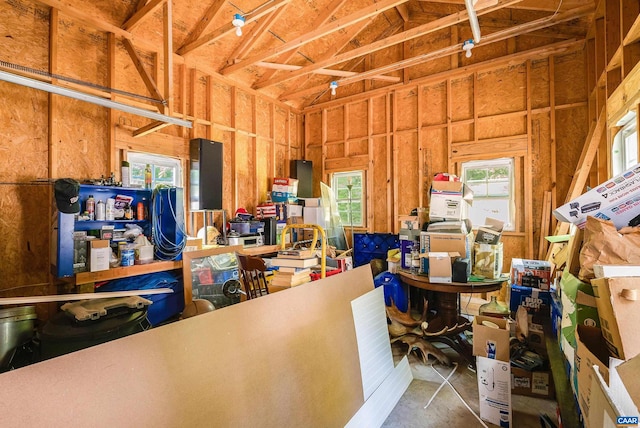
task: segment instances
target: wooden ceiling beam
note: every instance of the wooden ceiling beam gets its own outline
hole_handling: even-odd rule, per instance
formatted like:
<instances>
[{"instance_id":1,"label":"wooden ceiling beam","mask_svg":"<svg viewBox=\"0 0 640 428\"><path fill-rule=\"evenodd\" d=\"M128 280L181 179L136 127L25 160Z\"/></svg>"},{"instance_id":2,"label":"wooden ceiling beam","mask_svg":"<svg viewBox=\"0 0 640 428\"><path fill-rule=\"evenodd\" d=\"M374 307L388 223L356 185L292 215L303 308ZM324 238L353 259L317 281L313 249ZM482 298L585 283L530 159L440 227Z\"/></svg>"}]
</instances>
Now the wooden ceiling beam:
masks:
<instances>
[{"instance_id":1,"label":"wooden ceiling beam","mask_svg":"<svg viewBox=\"0 0 640 428\"><path fill-rule=\"evenodd\" d=\"M588 5L568 11L556 14L508 29L489 34L484 36L480 45L478 46L482 46L504 40L519 35L549 27L559 23L564 22L593 13L594 9L593 6ZM460 43L445 48L430 52L360 73L357 75L344 78L339 80L338 84L342 86L360 81L369 78L373 75L385 74L409 67L421 64L428 61L444 57L462 52ZM309 95L305 90L281 95L280 99L286 99L299 98L301 93L305 96ZM319 85L311 89L316 90L312 94L326 89L326 85L322 86Z\"/></svg>"},{"instance_id":2,"label":"wooden ceiling beam","mask_svg":"<svg viewBox=\"0 0 640 428\"><path fill-rule=\"evenodd\" d=\"M123 43L125 49L131 58L136 69L140 75L151 96L160 101L162 101L163 97L158 88L156 83L152 77L147 71L144 67L141 59L130 40L124 38Z\"/></svg>"},{"instance_id":3,"label":"wooden ceiling beam","mask_svg":"<svg viewBox=\"0 0 640 428\"><path fill-rule=\"evenodd\" d=\"M274 63L268 62L260 62L255 65L276 70L296 70L302 68L302 66L295 65ZM344 77L352 76L357 74L357 72L341 70L325 69L319 69L314 71L314 74ZM395 76L378 75L370 77L372 80L376 80L392 82L396 82L400 81L400 78Z\"/></svg>"},{"instance_id":4,"label":"wooden ceiling beam","mask_svg":"<svg viewBox=\"0 0 640 428\"><path fill-rule=\"evenodd\" d=\"M555 12L560 4L560 0L523 0L519 5L509 6L514 9L536 10L539 11ZM573 9L585 5L585 0L562 0L561 11ZM465 4L464 0L418 0L421 1L427 1L431 3L437 3L463 5ZM477 0L479 5L476 10L480 10L481 7L484 7L484 0ZM594 0L587 0L588 5L594 5Z\"/></svg>"},{"instance_id":5,"label":"wooden ceiling beam","mask_svg":"<svg viewBox=\"0 0 640 428\"><path fill-rule=\"evenodd\" d=\"M330 67L363 55L367 55L380 50L438 31L468 20L468 13L465 9L461 11L423 25L416 27L369 44L326 59L305 67L299 70L290 72L274 78L268 81L260 82L253 85L254 89L258 89L274 85L312 72L316 69ZM489 13L520 1L522 0L502 0L495 6L478 11L478 15Z\"/></svg>"},{"instance_id":6,"label":"wooden ceiling beam","mask_svg":"<svg viewBox=\"0 0 640 428\"><path fill-rule=\"evenodd\" d=\"M409 16L409 12L408 8L406 4L404 4L396 6L396 11L397 9L398 13L404 22L409 22L410 17Z\"/></svg>"},{"instance_id":7,"label":"wooden ceiling beam","mask_svg":"<svg viewBox=\"0 0 640 428\"><path fill-rule=\"evenodd\" d=\"M322 26L344 5L347 0L334 0L331 4L327 5L322 13L317 16L311 28L316 28ZM298 52L298 50L292 50L280 56L279 62L286 63L295 56ZM260 80L268 80L278 71L273 69L268 69L264 74Z\"/></svg>"},{"instance_id":8,"label":"wooden ceiling beam","mask_svg":"<svg viewBox=\"0 0 640 428\"><path fill-rule=\"evenodd\" d=\"M234 32L235 28L230 19L228 23L206 35L202 36L190 43L185 44L176 52L180 55L185 55L203 46L211 43L230 33ZM291 2L291 0L275 0L270 3L268 7L259 7L253 10L256 12L251 11L246 13L246 16L250 16L245 20L245 26L263 17L279 8L284 6Z\"/></svg>"},{"instance_id":9,"label":"wooden ceiling beam","mask_svg":"<svg viewBox=\"0 0 640 428\"><path fill-rule=\"evenodd\" d=\"M212 2L203 14L197 21L197 23L193 30L190 32L178 50L178 52L187 45L194 42L199 39L201 35L205 32L218 15L226 3L226 0L213 0Z\"/></svg>"},{"instance_id":10,"label":"wooden ceiling beam","mask_svg":"<svg viewBox=\"0 0 640 428\"><path fill-rule=\"evenodd\" d=\"M239 70L260 61L262 61L285 52L298 48L303 45L333 33L354 24L377 15L384 11L395 7L409 0L381 0L350 15L337 19L310 32L296 38L279 47L273 48L232 65L226 67L221 70L221 74L226 75Z\"/></svg>"},{"instance_id":11,"label":"wooden ceiling beam","mask_svg":"<svg viewBox=\"0 0 640 428\"><path fill-rule=\"evenodd\" d=\"M263 20L260 20L242 39L240 44L228 58L228 63L236 62L236 60L245 56L253 47L258 40L266 33L282 14L286 10L286 6L280 8L273 12Z\"/></svg>"},{"instance_id":12,"label":"wooden ceiling beam","mask_svg":"<svg viewBox=\"0 0 640 428\"><path fill-rule=\"evenodd\" d=\"M548 57L552 55L559 55L583 49L584 45L584 40L574 40L570 41L565 41L504 56L469 65L456 69L448 70L413 80L412 83L422 85L428 85L432 83L439 82L449 79L455 79L463 77L475 72L481 72L491 70L513 64L521 63L527 60L535 60ZM288 95L282 94L279 99L283 101L306 97L326 90L326 85L321 85L294 93ZM369 98L373 95L383 93L405 84L403 82L389 87L381 88L371 91L361 93L349 97L349 99L360 99ZM324 105L329 104L344 103L346 99L340 99L322 103ZM316 108L319 106L312 106Z\"/></svg>"},{"instance_id":13,"label":"wooden ceiling beam","mask_svg":"<svg viewBox=\"0 0 640 428\"><path fill-rule=\"evenodd\" d=\"M165 0L152 0L144 6L139 10L130 18L123 24L122 29L127 31L131 31L141 23L144 18L152 14L163 4Z\"/></svg>"}]
</instances>

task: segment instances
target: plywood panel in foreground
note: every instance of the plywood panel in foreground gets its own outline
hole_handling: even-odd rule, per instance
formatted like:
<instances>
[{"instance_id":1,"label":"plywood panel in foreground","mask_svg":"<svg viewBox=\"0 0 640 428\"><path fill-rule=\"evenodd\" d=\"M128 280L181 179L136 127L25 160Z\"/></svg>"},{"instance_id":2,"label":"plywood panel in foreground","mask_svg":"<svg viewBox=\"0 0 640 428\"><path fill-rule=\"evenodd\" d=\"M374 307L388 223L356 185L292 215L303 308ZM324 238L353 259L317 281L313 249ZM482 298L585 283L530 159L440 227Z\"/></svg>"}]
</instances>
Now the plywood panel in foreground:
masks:
<instances>
[{"instance_id":1,"label":"plywood panel in foreground","mask_svg":"<svg viewBox=\"0 0 640 428\"><path fill-rule=\"evenodd\" d=\"M74 426L80 423L109 427L144 426L164 427L185 426L251 426L272 427L295 426L315 427L344 426L364 403L351 301L374 288L369 266L365 266L335 276L120 339L0 375L0 408L0 426Z\"/></svg>"}]
</instances>

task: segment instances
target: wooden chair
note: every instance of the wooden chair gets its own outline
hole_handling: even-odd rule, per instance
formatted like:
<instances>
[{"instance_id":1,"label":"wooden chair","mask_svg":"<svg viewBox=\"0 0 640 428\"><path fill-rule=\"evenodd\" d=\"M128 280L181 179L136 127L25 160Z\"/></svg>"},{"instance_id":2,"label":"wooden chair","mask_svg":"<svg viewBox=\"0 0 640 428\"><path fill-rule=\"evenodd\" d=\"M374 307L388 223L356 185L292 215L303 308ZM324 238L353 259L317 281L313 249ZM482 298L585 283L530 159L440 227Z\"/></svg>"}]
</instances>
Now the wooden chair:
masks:
<instances>
[{"instance_id":1,"label":"wooden chair","mask_svg":"<svg viewBox=\"0 0 640 428\"><path fill-rule=\"evenodd\" d=\"M269 294L269 291L267 281L265 277L266 266L262 258L255 256L236 254L238 265L239 276L245 292L247 300L263 296Z\"/></svg>"}]
</instances>

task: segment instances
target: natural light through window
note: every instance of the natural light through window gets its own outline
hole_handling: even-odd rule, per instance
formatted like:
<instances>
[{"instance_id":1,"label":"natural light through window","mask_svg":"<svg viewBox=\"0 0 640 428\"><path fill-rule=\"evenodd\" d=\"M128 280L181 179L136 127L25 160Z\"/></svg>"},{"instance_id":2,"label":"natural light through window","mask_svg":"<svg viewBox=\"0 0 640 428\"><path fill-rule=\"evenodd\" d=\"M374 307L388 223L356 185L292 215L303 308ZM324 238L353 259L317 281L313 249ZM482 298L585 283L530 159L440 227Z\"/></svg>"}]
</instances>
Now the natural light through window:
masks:
<instances>
[{"instance_id":1,"label":"natural light through window","mask_svg":"<svg viewBox=\"0 0 640 428\"><path fill-rule=\"evenodd\" d=\"M143 153L128 152L127 158L130 164L130 182L133 187L144 187L144 179L146 164L150 165L152 173L152 189L159 185L182 187L182 170L180 160L175 158L165 156Z\"/></svg>"},{"instance_id":2,"label":"natural light through window","mask_svg":"<svg viewBox=\"0 0 640 428\"><path fill-rule=\"evenodd\" d=\"M352 171L346 172L334 173L332 177L332 188L336 197L338 209L343 225L348 226L352 225L356 227L361 227L365 226L365 188L364 171Z\"/></svg>"},{"instance_id":3,"label":"natural light through window","mask_svg":"<svg viewBox=\"0 0 640 428\"><path fill-rule=\"evenodd\" d=\"M505 223L504 230L514 230L515 224L514 183L513 177L514 173L514 161L511 157L491 160L466 162L462 163L462 179L470 188L474 194L472 206L468 208L468 217L475 228L484 224L487 217L498 219Z\"/></svg>"},{"instance_id":4,"label":"natural light through window","mask_svg":"<svg viewBox=\"0 0 640 428\"><path fill-rule=\"evenodd\" d=\"M636 114L630 111L618 124L623 127L616 135L613 142L611 155L612 167L612 176L616 176L638 163L638 140Z\"/></svg>"}]
</instances>

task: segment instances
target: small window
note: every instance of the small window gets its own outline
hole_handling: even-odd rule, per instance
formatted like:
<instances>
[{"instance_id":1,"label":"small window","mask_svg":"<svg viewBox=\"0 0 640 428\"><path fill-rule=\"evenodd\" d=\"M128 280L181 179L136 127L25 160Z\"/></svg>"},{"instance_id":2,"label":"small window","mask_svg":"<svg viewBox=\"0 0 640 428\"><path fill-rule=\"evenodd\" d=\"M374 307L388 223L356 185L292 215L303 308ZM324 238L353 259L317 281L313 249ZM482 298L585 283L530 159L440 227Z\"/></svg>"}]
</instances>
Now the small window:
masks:
<instances>
[{"instance_id":1,"label":"small window","mask_svg":"<svg viewBox=\"0 0 640 428\"><path fill-rule=\"evenodd\" d=\"M365 210L365 188L364 171L351 171L347 172L334 173L332 179L332 188L336 197L337 208L343 225L347 226L364 227L366 215Z\"/></svg>"},{"instance_id":2,"label":"small window","mask_svg":"<svg viewBox=\"0 0 640 428\"><path fill-rule=\"evenodd\" d=\"M514 181L514 160L510 158L503 158L494 160L466 162L462 163L462 179L474 193L472 206L468 208L467 216L471 221L474 228L484 224L487 217L498 219L505 223L504 230L514 230L515 226Z\"/></svg>"},{"instance_id":3,"label":"small window","mask_svg":"<svg viewBox=\"0 0 640 428\"><path fill-rule=\"evenodd\" d=\"M127 156L130 166L130 182L132 186L139 187L144 187L144 176L146 165L150 165L152 173L152 189L159 185L165 185L169 186L182 187L182 169L180 160L175 158L153 154L129 152Z\"/></svg>"},{"instance_id":4,"label":"small window","mask_svg":"<svg viewBox=\"0 0 640 428\"><path fill-rule=\"evenodd\" d=\"M624 126L616 135L613 142L611 155L613 176L617 176L631 167L638 163L638 150L637 123L635 113L631 112L627 115L621 121L619 126Z\"/></svg>"}]
</instances>

